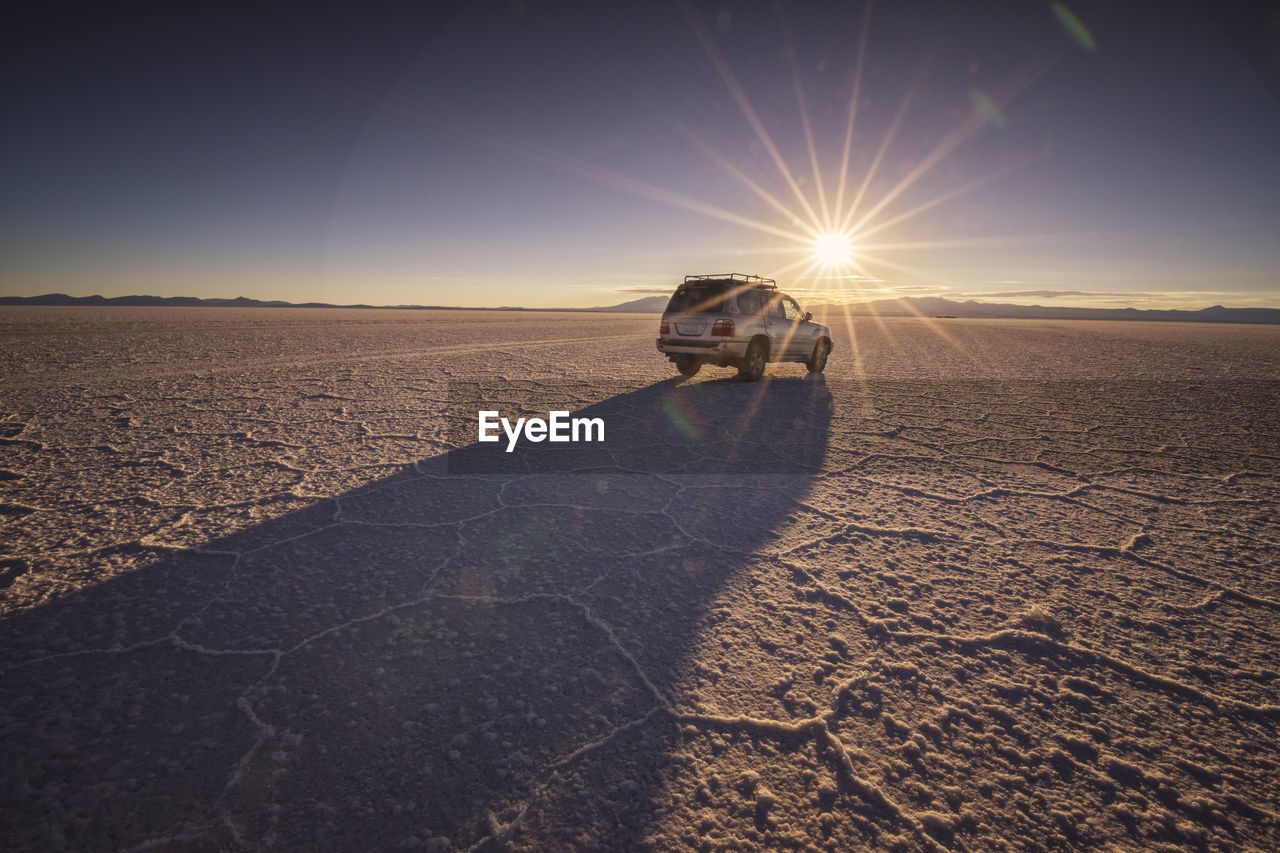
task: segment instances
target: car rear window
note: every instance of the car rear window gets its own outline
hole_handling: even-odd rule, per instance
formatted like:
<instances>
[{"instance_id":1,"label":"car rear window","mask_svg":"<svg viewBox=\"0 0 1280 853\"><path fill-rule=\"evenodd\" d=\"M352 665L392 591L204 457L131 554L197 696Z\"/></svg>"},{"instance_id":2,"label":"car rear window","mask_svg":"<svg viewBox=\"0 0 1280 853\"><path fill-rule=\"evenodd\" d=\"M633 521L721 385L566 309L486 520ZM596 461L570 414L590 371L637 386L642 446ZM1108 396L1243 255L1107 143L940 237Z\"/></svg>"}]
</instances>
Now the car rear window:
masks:
<instances>
[{"instance_id":1,"label":"car rear window","mask_svg":"<svg viewBox=\"0 0 1280 853\"><path fill-rule=\"evenodd\" d=\"M737 299L737 303L740 311L744 314L756 315L760 313L763 303L763 294L756 290L750 289L738 292Z\"/></svg>"},{"instance_id":2,"label":"car rear window","mask_svg":"<svg viewBox=\"0 0 1280 853\"><path fill-rule=\"evenodd\" d=\"M723 285L699 284L679 288L672 297L667 307L667 312L686 313L724 313L724 305L726 289Z\"/></svg>"}]
</instances>

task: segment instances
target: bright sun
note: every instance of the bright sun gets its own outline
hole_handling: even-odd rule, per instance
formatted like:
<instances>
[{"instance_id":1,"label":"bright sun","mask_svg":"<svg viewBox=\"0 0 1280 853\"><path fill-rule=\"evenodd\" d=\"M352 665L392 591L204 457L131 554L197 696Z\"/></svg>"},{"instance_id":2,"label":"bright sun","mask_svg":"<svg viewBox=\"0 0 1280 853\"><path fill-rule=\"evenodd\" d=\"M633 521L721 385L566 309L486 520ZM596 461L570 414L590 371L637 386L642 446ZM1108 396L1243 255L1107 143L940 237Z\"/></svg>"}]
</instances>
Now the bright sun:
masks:
<instances>
[{"instance_id":1,"label":"bright sun","mask_svg":"<svg viewBox=\"0 0 1280 853\"><path fill-rule=\"evenodd\" d=\"M851 242L846 234L835 232L829 232L821 235L816 238L813 245L814 259L825 267L839 267L849 263L852 259L853 253Z\"/></svg>"}]
</instances>

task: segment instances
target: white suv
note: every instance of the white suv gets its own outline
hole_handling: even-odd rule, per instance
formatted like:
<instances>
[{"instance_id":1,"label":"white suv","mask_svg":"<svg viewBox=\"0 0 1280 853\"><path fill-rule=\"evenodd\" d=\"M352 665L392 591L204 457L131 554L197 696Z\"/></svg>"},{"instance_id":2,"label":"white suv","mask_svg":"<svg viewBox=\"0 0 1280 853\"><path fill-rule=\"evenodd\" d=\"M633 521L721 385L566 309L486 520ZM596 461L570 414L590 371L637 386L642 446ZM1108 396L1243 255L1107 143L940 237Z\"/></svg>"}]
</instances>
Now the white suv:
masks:
<instances>
[{"instance_id":1,"label":"white suv","mask_svg":"<svg viewBox=\"0 0 1280 853\"><path fill-rule=\"evenodd\" d=\"M712 275L688 276L676 289L662 317L657 347L686 376L694 376L704 364L737 367L739 377L748 381L760 380L768 362L803 362L811 373L822 373L832 346L829 327L813 322L809 313L803 313L793 298L777 291L775 280L735 273Z\"/></svg>"}]
</instances>

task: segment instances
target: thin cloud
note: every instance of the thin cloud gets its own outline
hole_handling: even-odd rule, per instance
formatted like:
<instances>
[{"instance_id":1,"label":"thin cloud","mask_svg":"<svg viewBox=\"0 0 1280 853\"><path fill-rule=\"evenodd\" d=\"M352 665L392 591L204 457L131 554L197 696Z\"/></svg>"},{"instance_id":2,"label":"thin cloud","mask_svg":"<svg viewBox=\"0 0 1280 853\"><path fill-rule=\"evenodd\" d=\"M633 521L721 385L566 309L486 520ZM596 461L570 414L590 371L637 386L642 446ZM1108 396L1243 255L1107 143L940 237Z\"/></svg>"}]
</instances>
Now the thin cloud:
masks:
<instances>
[{"instance_id":1,"label":"thin cloud","mask_svg":"<svg viewBox=\"0 0 1280 853\"><path fill-rule=\"evenodd\" d=\"M842 295L851 295L873 293L890 293L891 289L880 287L860 287L856 289L821 287L789 286L784 289L789 293L808 293Z\"/></svg>"},{"instance_id":2,"label":"thin cloud","mask_svg":"<svg viewBox=\"0 0 1280 853\"><path fill-rule=\"evenodd\" d=\"M999 297L1018 298L1052 298L1082 296L1093 297L1100 297L1123 296L1127 297L1140 296L1148 296L1148 294L1124 293L1071 290L1025 290L1021 291L996 291L964 294L970 297L981 298Z\"/></svg>"},{"instance_id":3,"label":"thin cloud","mask_svg":"<svg viewBox=\"0 0 1280 853\"><path fill-rule=\"evenodd\" d=\"M1047 302L1065 297L1070 304L1061 307L1073 307L1157 309L1169 309L1173 308L1195 310L1217 303L1237 307L1271 307L1278 301L1272 296L1248 292L1203 290L1199 291L1175 290L1158 292L1110 290L1008 290L1004 291L960 292L949 294L950 298L961 299L999 301L1018 301L1024 304L1028 300L1043 300Z\"/></svg>"}]
</instances>

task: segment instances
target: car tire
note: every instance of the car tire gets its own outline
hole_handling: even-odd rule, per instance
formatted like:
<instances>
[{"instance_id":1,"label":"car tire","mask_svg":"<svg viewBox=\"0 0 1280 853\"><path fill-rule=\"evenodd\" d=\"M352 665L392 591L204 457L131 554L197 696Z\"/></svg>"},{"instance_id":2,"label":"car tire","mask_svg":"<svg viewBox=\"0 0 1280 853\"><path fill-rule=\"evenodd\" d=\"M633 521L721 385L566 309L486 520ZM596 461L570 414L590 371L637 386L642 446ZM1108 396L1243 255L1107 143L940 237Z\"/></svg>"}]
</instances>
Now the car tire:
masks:
<instances>
[{"instance_id":1,"label":"car tire","mask_svg":"<svg viewBox=\"0 0 1280 853\"><path fill-rule=\"evenodd\" d=\"M814 351L810 359L805 362L805 366L809 373L822 373L825 368L830 350L830 343L826 338L822 338L815 345Z\"/></svg>"},{"instance_id":2,"label":"car tire","mask_svg":"<svg viewBox=\"0 0 1280 853\"><path fill-rule=\"evenodd\" d=\"M676 367L680 374L686 377L692 377L698 373L702 365L702 360L696 356L688 355L676 356L675 363Z\"/></svg>"},{"instance_id":3,"label":"car tire","mask_svg":"<svg viewBox=\"0 0 1280 853\"><path fill-rule=\"evenodd\" d=\"M761 340L753 340L750 344L742 363L739 368L738 376L741 380L752 382L760 380L764 374L767 362L767 347Z\"/></svg>"}]
</instances>

